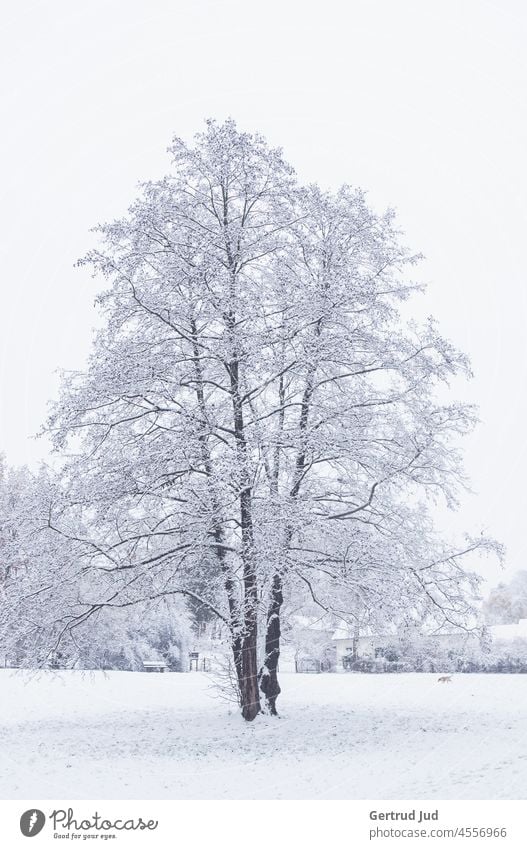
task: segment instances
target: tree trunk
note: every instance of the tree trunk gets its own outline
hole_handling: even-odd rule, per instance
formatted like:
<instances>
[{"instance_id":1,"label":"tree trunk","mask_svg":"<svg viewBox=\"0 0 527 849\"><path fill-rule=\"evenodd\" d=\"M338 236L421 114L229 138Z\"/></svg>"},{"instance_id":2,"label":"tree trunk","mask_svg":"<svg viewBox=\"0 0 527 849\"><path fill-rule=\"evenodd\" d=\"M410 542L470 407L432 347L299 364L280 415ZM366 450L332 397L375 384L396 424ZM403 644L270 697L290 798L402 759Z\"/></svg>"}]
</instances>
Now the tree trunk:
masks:
<instances>
[{"instance_id":1,"label":"tree trunk","mask_svg":"<svg viewBox=\"0 0 527 849\"><path fill-rule=\"evenodd\" d=\"M248 465L247 446L245 438L243 407L240 395L239 372L239 365L236 352L227 367L230 378L233 409L233 418L238 464L240 492L239 498L240 510L241 548L241 558L243 569L243 630L241 640L241 660L242 678L240 686L242 715L247 721L252 721L261 710L258 679L257 642L258 608L258 590L254 549L253 519L252 512L252 486ZM234 316L229 316L228 321L232 331Z\"/></svg>"},{"instance_id":2,"label":"tree trunk","mask_svg":"<svg viewBox=\"0 0 527 849\"><path fill-rule=\"evenodd\" d=\"M265 659L259 675L260 688L265 696L267 707L271 715L278 715L276 708L276 700L281 691L278 679L278 665L280 653L280 612L283 601L281 574L276 573L273 577L271 589L271 595L267 615L265 649Z\"/></svg>"},{"instance_id":3,"label":"tree trunk","mask_svg":"<svg viewBox=\"0 0 527 849\"><path fill-rule=\"evenodd\" d=\"M261 712L260 697L258 683L257 648L256 629L251 627L251 631L245 635L242 641L242 663L243 675L241 695L242 695L242 715L245 720L252 721Z\"/></svg>"},{"instance_id":4,"label":"tree trunk","mask_svg":"<svg viewBox=\"0 0 527 849\"><path fill-rule=\"evenodd\" d=\"M242 625L236 589L229 566L225 558L224 534L220 518L221 514L220 503L215 491L211 488L211 506L213 515L215 519L213 536L215 541L217 558L224 577L224 583L229 609L231 636L231 645L236 676L236 680L241 703L243 704L244 675L243 668L243 650L241 633ZM198 343L198 333L195 319L191 318L191 336L193 344L193 359L196 382L196 394L201 415L203 420L207 420L207 411L203 386L203 374L200 350ZM200 437L202 460L204 468L210 481L212 478L212 463L206 434L202 433Z\"/></svg>"},{"instance_id":5,"label":"tree trunk","mask_svg":"<svg viewBox=\"0 0 527 849\"><path fill-rule=\"evenodd\" d=\"M240 635L240 625L239 606L237 602L235 589L231 574L225 561L223 548L218 548L220 562L225 576L225 587L229 609L231 636L231 645L239 697L241 704L242 698L243 677L242 658L242 639ZM216 537L218 540L221 536L221 530L217 528Z\"/></svg>"},{"instance_id":6,"label":"tree trunk","mask_svg":"<svg viewBox=\"0 0 527 849\"><path fill-rule=\"evenodd\" d=\"M244 598L244 626L241 651L242 661L242 717L251 722L261 710L258 680L257 639L258 591L255 567L252 525L252 502L250 486L246 483L242 492L240 500L241 506L241 521L242 543Z\"/></svg>"},{"instance_id":7,"label":"tree trunk","mask_svg":"<svg viewBox=\"0 0 527 849\"><path fill-rule=\"evenodd\" d=\"M238 264L231 244L229 216L229 195L228 184L222 187L223 197L223 221L226 255L230 273L229 296L229 305L224 315L225 326L231 346L229 361L223 362L229 377L233 414L233 427L238 468L241 542L241 559L243 570L243 630L241 640L241 659L242 679L240 688L242 715L247 721L252 721L261 711L258 677L257 646L258 606L258 591L254 545L252 495L252 486L244 419L244 403L240 375L240 357L236 308L238 299L237 286Z\"/></svg>"}]
</instances>

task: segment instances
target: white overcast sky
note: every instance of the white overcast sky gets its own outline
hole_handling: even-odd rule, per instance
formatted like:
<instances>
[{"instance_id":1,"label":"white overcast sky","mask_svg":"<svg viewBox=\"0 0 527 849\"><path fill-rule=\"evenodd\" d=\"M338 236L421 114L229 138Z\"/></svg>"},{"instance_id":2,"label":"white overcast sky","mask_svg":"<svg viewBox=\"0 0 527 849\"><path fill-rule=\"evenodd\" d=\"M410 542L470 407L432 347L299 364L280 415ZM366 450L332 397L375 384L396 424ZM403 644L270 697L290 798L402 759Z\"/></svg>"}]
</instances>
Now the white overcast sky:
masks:
<instances>
[{"instance_id":1,"label":"white overcast sky","mask_svg":"<svg viewBox=\"0 0 527 849\"><path fill-rule=\"evenodd\" d=\"M526 65L527 11L522 0L307 0L252 2L248 0L52 0L40 2L3 1L0 43L0 272L0 448L12 464L35 463L48 454L46 441L32 439L45 418L47 401L57 392L56 369L83 366L96 320L93 302L99 284L72 264L94 242L88 228L123 213L133 198L137 181L162 175L169 167L165 149L174 133L190 139L206 117L235 117L242 129L262 131L273 145L280 145L303 179L331 186L345 181L364 187L376 209L395 205L409 245L427 255L419 274L430 288L415 309L436 315L445 334L470 355L476 377L462 392L480 405L482 424L466 444L466 459L475 494L464 502L461 517L451 517L452 527L490 531L508 546L507 575L527 566L526 499L527 365L525 267L527 175ZM491 564L484 570L492 584L501 576Z\"/></svg>"}]
</instances>

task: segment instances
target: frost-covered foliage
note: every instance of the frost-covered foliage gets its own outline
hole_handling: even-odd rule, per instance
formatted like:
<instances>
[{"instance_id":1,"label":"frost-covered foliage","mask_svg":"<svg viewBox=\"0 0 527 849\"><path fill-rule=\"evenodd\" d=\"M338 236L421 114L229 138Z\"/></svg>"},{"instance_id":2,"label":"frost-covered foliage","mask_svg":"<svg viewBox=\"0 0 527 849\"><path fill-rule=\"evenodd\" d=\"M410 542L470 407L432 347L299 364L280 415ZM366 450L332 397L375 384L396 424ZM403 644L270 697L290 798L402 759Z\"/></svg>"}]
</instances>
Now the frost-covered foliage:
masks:
<instances>
[{"instance_id":1,"label":"frost-covered foliage","mask_svg":"<svg viewBox=\"0 0 527 849\"><path fill-rule=\"evenodd\" d=\"M129 607L101 608L88 617L81 616L86 607L82 599L83 592L89 592L89 583L82 579L82 565L86 550L84 540L73 538L73 531L88 536L89 532L78 514L75 522L68 509L70 534L58 533L50 523L50 517L64 498L53 475L44 468L34 475L26 469L8 469L3 461L0 470L0 548L1 562L0 585L0 663L10 666L53 666L82 668L142 669L143 660L163 659L173 671L185 670L187 663L187 647L191 632L191 616L183 600L167 597L159 603L147 602ZM75 628L71 627L71 617L75 617Z\"/></svg>"},{"instance_id":2,"label":"frost-covered foliage","mask_svg":"<svg viewBox=\"0 0 527 849\"><path fill-rule=\"evenodd\" d=\"M488 625L496 625L517 623L521 619L527 618L527 572L523 570L517 572L509 583L502 582L492 589L483 606L484 617Z\"/></svg>"},{"instance_id":3,"label":"frost-covered foliage","mask_svg":"<svg viewBox=\"0 0 527 849\"><path fill-rule=\"evenodd\" d=\"M37 665L45 664L62 629L61 621L78 594L79 579L77 553L79 549L72 540L67 540L49 529L47 515L57 493L56 485L46 469L42 469L35 476L26 469L9 469L3 461L0 468L0 647L3 663Z\"/></svg>"},{"instance_id":4,"label":"frost-covered foliage","mask_svg":"<svg viewBox=\"0 0 527 849\"><path fill-rule=\"evenodd\" d=\"M435 636L414 634L410 640L394 638L391 643L387 644L385 650L374 658L344 656L342 664L344 669L352 672L375 673L404 673L408 672L431 673L439 672L482 673L527 673L527 638L516 638L511 640L492 638L485 628L480 631L445 635L445 639L439 639Z\"/></svg>"},{"instance_id":5,"label":"frost-covered foliage","mask_svg":"<svg viewBox=\"0 0 527 849\"><path fill-rule=\"evenodd\" d=\"M143 670L143 661L164 661L170 671L186 671L188 666L188 647L191 636L189 616L182 603L171 599L165 599L160 603L140 603L129 609L121 609L100 611L85 621L76 632L74 645L70 645L70 656L75 666L85 669L101 669ZM63 648L58 650L63 654Z\"/></svg>"},{"instance_id":6,"label":"frost-covered foliage","mask_svg":"<svg viewBox=\"0 0 527 849\"><path fill-rule=\"evenodd\" d=\"M86 372L68 375L49 425L57 448L78 454L64 464L60 498L49 511L48 526L83 552L76 560L79 594L62 618L65 633L107 607L181 595L222 619L228 628L244 718L253 719L260 710L260 688L272 714L275 710L283 593L304 594L322 610L365 621L393 616L434 617L438 627L465 625L479 581L463 567L465 555L497 547L481 535L455 547L436 537L429 507L438 498L455 508L462 479L457 439L472 428L475 411L467 405L439 400L452 377L469 374L468 360L440 335L432 319L422 326L404 320L400 307L419 287L411 275L418 258L402 245L392 212L375 214L361 190L345 186L335 192L300 185L279 150L271 149L262 137L239 132L232 120L220 125L210 120L192 147L175 138L170 148L172 170L164 179L146 184L124 219L98 227L99 245L83 261L108 283L98 302L104 317ZM262 666L258 658L258 625L266 634Z\"/></svg>"}]
</instances>

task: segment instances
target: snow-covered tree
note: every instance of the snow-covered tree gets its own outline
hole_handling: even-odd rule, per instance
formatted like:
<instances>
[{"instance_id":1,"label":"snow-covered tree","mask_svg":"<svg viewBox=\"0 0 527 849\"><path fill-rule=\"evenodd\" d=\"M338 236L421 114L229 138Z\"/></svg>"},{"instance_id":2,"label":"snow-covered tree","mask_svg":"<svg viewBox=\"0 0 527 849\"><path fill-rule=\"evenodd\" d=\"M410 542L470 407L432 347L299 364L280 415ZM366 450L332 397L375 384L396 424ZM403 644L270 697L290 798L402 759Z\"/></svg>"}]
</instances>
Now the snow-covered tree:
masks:
<instances>
[{"instance_id":1,"label":"snow-covered tree","mask_svg":"<svg viewBox=\"0 0 527 849\"><path fill-rule=\"evenodd\" d=\"M99 301L106 322L97 336L87 371L69 376L50 423L58 448L78 451L64 469L65 506L49 525L83 547L81 611L72 613L69 628L101 608L181 594L223 619L229 629L243 716L250 721L260 712L260 687L271 713L276 713L281 610L284 594L301 587L320 608L343 615L385 616L404 607L413 616L435 613L438 621L463 625L470 607L465 588L474 593L478 579L463 570L463 555L495 545L481 536L456 549L437 539L430 514L430 501L441 496L453 507L462 478L455 440L471 428L475 413L466 405L440 402L439 388L469 369L465 358L440 336L431 320L422 328L403 319L400 306L418 287L409 276L417 258L402 247L392 212L376 216L361 193L346 186L335 193L299 186L279 151L270 149L261 137L239 132L232 120L220 125L211 121L192 147L175 138L170 148L173 168L168 177L146 185L124 219L99 227L100 245L83 260L109 282ZM258 624L263 617L265 636L264 664L258 665ZM68 505L87 530L74 532Z\"/></svg>"},{"instance_id":2,"label":"snow-covered tree","mask_svg":"<svg viewBox=\"0 0 527 849\"><path fill-rule=\"evenodd\" d=\"M26 469L9 469L3 461L0 468L0 550L2 569L0 575L0 656L6 664L40 667L54 664L85 669L98 668L142 668L142 661L155 654L162 658L172 670L186 669L186 651L191 632L191 614L182 600L166 597L159 603L148 603L102 608L86 616L86 606L82 599L88 590L82 578L87 555L86 541L95 535L82 521L80 512L73 510L70 503L64 511L66 500L55 475L43 467L35 474Z\"/></svg>"},{"instance_id":3,"label":"snow-covered tree","mask_svg":"<svg viewBox=\"0 0 527 849\"><path fill-rule=\"evenodd\" d=\"M52 650L55 636L60 633L64 598L75 599L79 581L78 564L75 560L75 546L72 540L65 541L48 528L48 513L56 493L53 479L44 468L34 475L27 469L11 469L3 462L0 469L0 650L3 657L12 663L26 663L31 666L43 663Z\"/></svg>"}]
</instances>

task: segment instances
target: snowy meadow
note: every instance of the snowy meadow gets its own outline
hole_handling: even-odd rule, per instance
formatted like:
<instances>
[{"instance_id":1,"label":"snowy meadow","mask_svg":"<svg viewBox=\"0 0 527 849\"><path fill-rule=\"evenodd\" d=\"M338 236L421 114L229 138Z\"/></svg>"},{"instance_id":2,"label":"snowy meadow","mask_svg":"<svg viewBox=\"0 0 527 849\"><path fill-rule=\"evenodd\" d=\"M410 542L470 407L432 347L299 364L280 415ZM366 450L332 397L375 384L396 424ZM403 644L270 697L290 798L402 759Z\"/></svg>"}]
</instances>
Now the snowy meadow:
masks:
<instances>
[{"instance_id":1,"label":"snowy meadow","mask_svg":"<svg viewBox=\"0 0 527 849\"><path fill-rule=\"evenodd\" d=\"M523 799L527 777L527 675L455 675L449 685L438 684L437 675L286 674L280 719L262 715L248 724L218 698L211 678L205 674L160 675L120 672L85 674L67 671L41 673L36 677L22 671L2 670L0 677L3 694L0 710L3 744L0 793L4 798L279 799L428 799Z\"/></svg>"}]
</instances>

